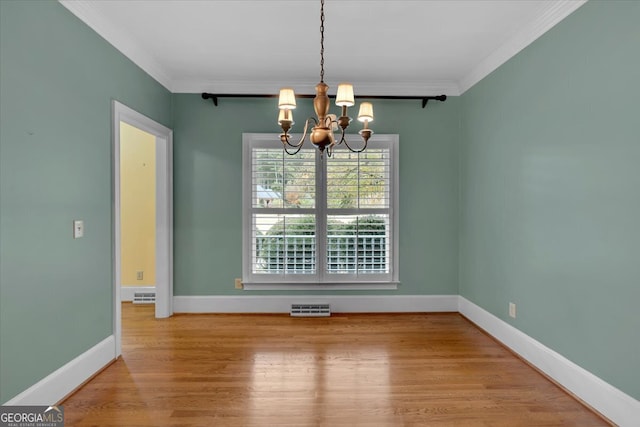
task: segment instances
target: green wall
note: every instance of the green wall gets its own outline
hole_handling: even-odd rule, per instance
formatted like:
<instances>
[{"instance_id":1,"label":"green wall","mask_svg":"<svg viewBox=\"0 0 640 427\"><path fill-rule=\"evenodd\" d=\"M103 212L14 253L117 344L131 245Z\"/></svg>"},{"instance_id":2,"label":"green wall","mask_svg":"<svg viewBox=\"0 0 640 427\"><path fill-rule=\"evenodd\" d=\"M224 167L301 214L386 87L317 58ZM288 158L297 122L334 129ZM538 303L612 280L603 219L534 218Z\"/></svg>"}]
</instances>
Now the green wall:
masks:
<instances>
[{"instance_id":1,"label":"green wall","mask_svg":"<svg viewBox=\"0 0 640 427\"><path fill-rule=\"evenodd\" d=\"M111 100L116 99L166 125L171 125L171 94L55 1L10 1L0 0L0 402L5 402L112 334ZM72 219L85 220L85 238L72 239Z\"/></svg>"},{"instance_id":2,"label":"green wall","mask_svg":"<svg viewBox=\"0 0 640 427\"><path fill-rule=\"evenodd\" d=\"M460 294L633 397L640 398L640 350L638 305L640 301L640 162L640 106L640 2L590 1L462 96L461 163ZM509 300L517 304L517 320L507 317Z\"/></svg>"},{"instance_id":3,"label":"green wall","mask_svg":"<svg viewBox=\"0 0 640 427\"><path fill-rule=\"evenodd\" d=\"M279 132L277 121L277 99L220 99L218 107L194 94L174 94L174 129L176 142L174 148L174 266L176 295L255 295L259 293L234 290L234 277L241 277L242 243L242 132ZM386 295L407 294L458 294L457 261L459 99L454 97L443 103L433 101L423 110L419 101L374 101L376 120L371 124L376 133L398 133L400 138L400 286L398 290L378 292ZM304 118L312 115L311 100L302 100L295 112L297 123L294 129L300 131ZM357 132L360 123L353 121L353 132ZM273 144L280 144L276 136Z\"/></svg>"}]
</instances>

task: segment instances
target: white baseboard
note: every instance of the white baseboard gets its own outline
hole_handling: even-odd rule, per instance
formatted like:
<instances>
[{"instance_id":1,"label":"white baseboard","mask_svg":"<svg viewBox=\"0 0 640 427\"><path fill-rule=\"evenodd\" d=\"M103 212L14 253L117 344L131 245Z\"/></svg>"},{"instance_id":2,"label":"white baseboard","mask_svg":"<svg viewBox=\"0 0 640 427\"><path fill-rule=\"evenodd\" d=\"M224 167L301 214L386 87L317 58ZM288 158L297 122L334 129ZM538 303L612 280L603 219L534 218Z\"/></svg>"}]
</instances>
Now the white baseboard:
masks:
<instances>
[{"instance_id":1,"label":"white baseboard","mask_svg":"<svg viewBox=\"0 0 640 427\"><path fill-rule=\"evenodd\" d=\"M146 293L149 292L156 292L156 286L121 286L121 291L120 293L122 302L129 302L133 301L135 293L140 292Z\"/></svg>"},{"instance_id":2,"label":"white baseboard","mask_svg":"<svg viewBox=\"0 0 640 427\"><path fill-rule=\"evenodd\" d=\"M115 359L115 337L111 335L35 384L3 404L12 406L23 405L54 405Z\"/></svg>"},{"instance_id":3,"label":"white baseboard","mask_svg":"<svg viewBox=\"0 0 640 427\"><path fill-rule=\"evenodd\" d=\"M607 418L621 427L632 426L637 426L640 419L640 402L584 369L480 307L460 295L459 312L519 355Z\"/></svg>"},{"instance_id":4,"label":"white baseboard","mask_svg":"<svg viewBox=\"0 0 640 427\"><path fill-rule=\"evenodd\" d=\"M320 304L330 304L333 313L412 312L458 312L458 295L438 295L434 296L420 295L392 296L352 295L346 296L326 295L283 295L281 296L174 296L174 313L289 313L291 304L301 303Z\"/></svg>"}]
</instances>

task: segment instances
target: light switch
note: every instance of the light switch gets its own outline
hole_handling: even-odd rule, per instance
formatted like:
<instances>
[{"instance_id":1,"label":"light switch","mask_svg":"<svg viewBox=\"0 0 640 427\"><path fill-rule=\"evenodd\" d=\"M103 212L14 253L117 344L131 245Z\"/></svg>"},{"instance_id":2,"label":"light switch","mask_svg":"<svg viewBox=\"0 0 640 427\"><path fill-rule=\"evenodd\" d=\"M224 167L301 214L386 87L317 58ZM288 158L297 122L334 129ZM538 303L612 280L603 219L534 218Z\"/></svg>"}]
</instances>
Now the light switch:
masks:
<instances>
[{"instance_id":1,"label":"light switch","mask_svg":"<svg viewBox=\"0 0 640 427\"><path fill-rule=\"evenodd\" d=\"M84 229L84 225L83 220L74 220L73 223L73 235L74 239L80 238L83 237Z\"/></svg>"}]
</instances>

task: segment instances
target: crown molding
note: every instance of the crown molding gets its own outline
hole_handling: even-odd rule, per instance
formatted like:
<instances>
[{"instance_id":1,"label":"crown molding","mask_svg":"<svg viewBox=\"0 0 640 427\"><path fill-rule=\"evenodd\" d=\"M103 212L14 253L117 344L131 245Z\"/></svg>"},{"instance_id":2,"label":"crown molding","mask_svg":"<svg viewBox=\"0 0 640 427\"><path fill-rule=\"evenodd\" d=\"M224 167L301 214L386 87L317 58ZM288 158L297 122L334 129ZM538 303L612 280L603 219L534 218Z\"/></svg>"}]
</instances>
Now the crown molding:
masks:
<instances>
[{"instance_id":1,"label":"crown molding","mask_svg":"<svg viewBox=\"0 0 640 427\"><path fill-rule=\"evenodd\" d=\"M277 94L283 85L294 88L297 94L313 94L317 81L287 80L286 82L280 81L240 81L218 80L174 80L172 87L174 93L198 93L203 92L245 94ZM460 96L460 89L455 81L393 82L353 82L356 95L387 96L432 96L445 94L449 96ZM339 82L326 80L326 84L333 88L337 88Z\"/></svg>"},{"instance_id":2,"label":"crown molding","mask_svg":"<svg viewBox=\"0 0 640 427\"><path fill-rule=\"evenodd\" d=\"M133 38L122 29L116 26L108 20L87 0L58 0L58 2L91 28L124 55L168 90L172 91L171 78L159 63L140 46L135 42Z\"/></svg>"},{"instance_id":3,"label":"crown molding","mask_svg":"<svg viewBox=\"0 0 640 427\"><path fill-rule=\"evenodd\" d=\"M588 0L560 0L552 2L547 8L545 8L537 18L526 25L514 36L484 59L466 76L459 81L460 94L462 94L541 36L584 4Z\"/></svg>"}]
</instances>

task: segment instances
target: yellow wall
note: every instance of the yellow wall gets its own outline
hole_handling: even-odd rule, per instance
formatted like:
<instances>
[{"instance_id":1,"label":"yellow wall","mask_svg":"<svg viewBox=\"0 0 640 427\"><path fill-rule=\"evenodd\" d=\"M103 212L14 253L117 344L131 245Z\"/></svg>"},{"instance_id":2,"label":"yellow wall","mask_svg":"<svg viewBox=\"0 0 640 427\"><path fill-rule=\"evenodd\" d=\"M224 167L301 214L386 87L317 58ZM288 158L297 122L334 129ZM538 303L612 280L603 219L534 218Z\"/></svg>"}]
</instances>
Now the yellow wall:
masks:
<instances>
[{"instance_id":1,"label":"yellow wall","mask_svg":"<svg viewBox=\"0 0 640 427\"><path fill-rule=\"evenodd\" d=\"M156 170L155 153L155 136L122 122L120 122L120 162L121 216L121 286L148 286L155 285L155 179ZM137 271L143 271L143 280L137 280Z\"/></svg>"}]
</instances>

